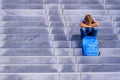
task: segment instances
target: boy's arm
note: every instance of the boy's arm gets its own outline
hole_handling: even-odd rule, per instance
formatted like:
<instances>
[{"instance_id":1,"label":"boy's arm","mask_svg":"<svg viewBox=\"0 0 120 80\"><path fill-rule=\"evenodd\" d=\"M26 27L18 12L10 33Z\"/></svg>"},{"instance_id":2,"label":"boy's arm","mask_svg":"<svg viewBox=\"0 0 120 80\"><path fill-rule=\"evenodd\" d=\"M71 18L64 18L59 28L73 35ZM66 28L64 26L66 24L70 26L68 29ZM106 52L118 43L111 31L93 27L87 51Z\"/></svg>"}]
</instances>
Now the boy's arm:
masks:
<instances>
[{"instance_id":1,"label":"boy's arm","mask_svg":"<svg viewBox=\"0 0 120 80\"><path fill-rule=\"evenodd\" d=\"M83 28L89 27L89 26L82 22L84 22L84 19L81 19L79 25L82 29Z\"/></svg>"},{"instance_id":2,"label":"boy's arm","mask_svg":"<svg viewBox=\"0 0 120 80\"><path fill-rule=\"evenodd\" d=\"M81 19L79 26L83 28L91 28L99 26L98 20L97 22L93 17L94 23L93 23L89 25L85 25L87 24L83 23L84 19Z\"/></svg>"},{"instance_id":3,"label":"boy's arm","mask_svg":"<svg viewBox=\"0 0 120 80\"><path fill-rule=\"evenodd\" d=\"M89 25L91 28L99 26L99 25L98 21L94 20L94 23Z\"/></svg>"},{"instance_id":4,"label":"boy's arm","mask_svg":"<svg viewBox=\"0 0 120 80\"><path fill-rule=\"evenodd\" d=\"M80 27L84 28L91 27L87 25L82 22L80 22L79 26L80 24Z\"/></svg>"}]
</instances>

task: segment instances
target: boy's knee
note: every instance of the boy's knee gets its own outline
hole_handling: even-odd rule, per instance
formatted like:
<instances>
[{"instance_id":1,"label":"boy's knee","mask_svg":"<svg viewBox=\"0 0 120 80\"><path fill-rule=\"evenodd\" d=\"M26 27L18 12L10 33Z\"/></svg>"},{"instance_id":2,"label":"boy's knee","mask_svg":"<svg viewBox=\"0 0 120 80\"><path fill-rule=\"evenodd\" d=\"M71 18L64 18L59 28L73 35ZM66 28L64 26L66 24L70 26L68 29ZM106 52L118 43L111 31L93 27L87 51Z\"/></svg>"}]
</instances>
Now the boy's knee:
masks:
<instances>
[{"instance_id":1,"label":"boy's knee","mask_svg":"<svg viewBox=\"0 0 120 80\"><path fill-rule=\"evenodd\" d=\"M93 28L94 31L98 31L98 28L96 27Z\"/></svg>"},{"instance_id":2,"label":"boy's knee","mask_svg":"<svg viewBox=\"0 0 120 80\"><path fill-rule=\"evenodd\" d=\"M85 28L81 28L81 31L85 31L86 29Z\"/></svg>"}]
</instances>

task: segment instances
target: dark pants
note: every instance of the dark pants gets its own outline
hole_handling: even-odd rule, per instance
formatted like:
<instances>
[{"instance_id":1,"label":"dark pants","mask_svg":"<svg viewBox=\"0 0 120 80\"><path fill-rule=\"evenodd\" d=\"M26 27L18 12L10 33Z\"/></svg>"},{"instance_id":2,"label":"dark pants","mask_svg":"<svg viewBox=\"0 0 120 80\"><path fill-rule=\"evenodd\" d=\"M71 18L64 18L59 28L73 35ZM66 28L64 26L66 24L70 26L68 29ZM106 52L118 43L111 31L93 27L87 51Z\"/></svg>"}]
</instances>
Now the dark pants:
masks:
<instances>
[{"instance_id":1,"label":"dark pants","mask_svg":"<svg viewBox=\"0 0 120 80\"><path fill-rule=\"evenodd\" d=\"M98 28L96 27L92 28L82 28L80 29L81 33L81 39L82 39L86 36L97 36Z\"/></svg>"}]
</instances>

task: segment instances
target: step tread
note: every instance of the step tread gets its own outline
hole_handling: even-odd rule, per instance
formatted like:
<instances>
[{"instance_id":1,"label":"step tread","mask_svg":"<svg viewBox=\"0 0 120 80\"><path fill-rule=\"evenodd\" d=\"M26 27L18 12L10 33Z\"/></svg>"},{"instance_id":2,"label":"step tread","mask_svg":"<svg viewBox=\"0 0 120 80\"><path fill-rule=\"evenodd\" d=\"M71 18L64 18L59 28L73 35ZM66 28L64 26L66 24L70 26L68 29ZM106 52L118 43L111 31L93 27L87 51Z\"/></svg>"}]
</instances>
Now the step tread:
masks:
<instances>
[{"instance_id":1,"label":"step tread","mask_svg":"<svg viewBox=\"0 0 120 80\"><path fill-rule=\"evenodd\" d=\"M99 25L100 23L99 27L113 27L113 23L112 25L111 21L99 21ZM80 21L69 21L66 23L68 27L74 27L72 26L76 27L80 27L79 26Z\"/></svg>"},{"instance_id":2,"label":"step tread","mask_svg":"<svg viewBox=\"0 0 120 80\"><path fill-rule=\"evenodd\" d=\"M0 21L40 21L45 22L47 20L46 16L0 16Z\"/></svg>"},{"instance_id":3,"label":"step tread","mask_svg":"<svg viewBox=\"0 0 120 80\"><path fill-rule=\"evenodd\" d=\"M4 4L0 6L1 11L2 10L7 9L13 9L11 10L18 9L44 9L44 5L39 5L41 4L37 5L35 5L31 4L33 5L29 4L30 5L26 4L28 5L24 4Z\"/></svg>"},{"instance_id":4,"label":"step tread","mask_svg":"<svg viewBox=\"0 0 120 80\"><path fill-rule=\"evenodd\" d=\"M62 6L64 10L65 8L65 10L68 9L81 9L94 10L103 10L104 9L104 5L102 4L97 4L93 5L93 4L88 5L80 4L76 5L72 4L67 4L66 6L66 4Z\"/></svg>"},{"instance_id":5,"label":"step tread","mask_svg":"<svg viewBox=\"0 0 120 80\"><path fill-rule=\"evenodd\" d=\"M37 57L46 56L44 57L49 56L56 56L54 55L59 56L82 56L82 52L81 48L54 48L56 49L50 48L0 48L0 55L3 56L39 56ZM113 56L114 57L118 56L119 58L120 53L119 55L120 49L120 48L99 48L101 53L100 57L101 56L102 57L105 56L105 57L109 56L107 57L111 56L112 57Z\"/></svg>"},{"instance_id":6,"label":"step tread","mask_svg":"<svg viewBox=\"0 0 120 80\"><path fill-rule=\"evenodd\" d=\"M10 15L13 16L13 15L16 16L36 16L45 15L45 13L46 15L45 10L33 10L35 9L30 10L22 9L18 10L14 9L16 10L6 9L4 10L0 10L1 13L0 14L2 17L3 15L7 16L5 15L10 16Z\"/></svg>"},{"instance_id":7,"label":"step tread","mask_svg":"<svg viewBox=\"0 0 120 80\"><path fill-rule=\"evenodd\" d=\"M120 66L119 68L120 65L104 65L100 64L102 65L79 65L79 71L82 72L120 72Z\"/></svg>"},{"instance_id":8,"label":"step tread","mask_svg":"<svg viewBox=\"0 0 120 80\"><path fill-rule=\"evenodd\" d=\"M57 65L51 65L45 64L47 65L6 65L8 66L4 65L1 65L0 67L1 69L0 68L0 73L45 73L43 72L48 73L52 73L57 72ZM4 68L4 69L3 70L3 68Z\"/></svg>"},{"instance_id":9,"label":"step tread","mask_svg":"<svg viewBox=\"0 0 120 80\"><path fill-rule=\"evenodd\" d=\"M3 48L5 49L1 48L0 49L0 55L3 56L55 56L54 49L52 48L28 48L30 49L26 48L15 48L17 49L11 48L5 48L7 49Z\"/></svg>"},{"instance_id":10,"label":"step tread","mask_svg":"<svg viewBox=\"0 0 120 80\"><path fill-rule=\"evenodd\" d=\"M84 17L80 15L66 15L65 18L66 21L81 21L79 20L84 19ZM111 17L109 16L92 16L96 19L94 20L101 21L111 21Z\"/></svg>"},{"instance_id":11,"label":"step tread","mask_svg":"<svg viewBox=\"0 0 120 80\"><path fill-rule=\"evenodd\" d=\"M106 5L106 9L111 10L120 10L120 5Z\"/></svg>"},{"instance_id":12,"label":"step tread","mask_svg":"<svg viewBox=\"0 0 120 80\"><path fill-rule=\"evenodd\" d=\"M48 27L48 23L44 21L45 22L40 22L36 21L38 22L34 21L36 22L32 21L24 21L26 22L22 21L24 22L20 21L15 21L17 22L13 21L5 21L7 22L3 21L0 21L1 26L0 24L1 28L4 27Z\"/></svg>"},{"instance_id":13,"label":"step tread","mask_svg":"<svg viewBox=\"0 0 120 80\"><path fill-rule=\"evenodd\" d=\"M58 80L59 78L59 74L57 73L27 73L29 74L25 73L20 74L22 73L9 73L11 74L7 73L3 73L1 74L0 75L0 79L3 80L10 80L8 79L17 80L30 80L28 79L35 80L43 80L41 79L46 80Z\"/></svg>"},{"instance_id":14,"label":"step tread","mask_svg":"<svg viewBox=\"0 0 120 80\"><path fill-rule=\"evenodd\" d=\"M102 80L100 79L104 80L108 79L106 80L115 80L113 79L119 80L120 77L118 76L120 75L118 71L118 73L113 72L113 73L110 72L106 73L102 72L102 73L97 72L93 73L95 72L91 73L86 73L84 74L83 72L82 76L83 78L81 79L86 80Z\"/></svg>"},{"instance_id":15,"label":"step tread","mask_svg":"<svg viewBox=\"0 0 120 80\"><path fill-rule=\"evenodd\" d=\"M118 57L77 57L77 63L82 64L119 64L120 63L119 60L120 58Z\"/></svg>"},{"instance_id":16,"label":"step tread","mask_svg":"<svg viewBox=\"0 0 120 80\"><path fill-rule=\"evenodd\" d=\"M113 0L115 1L109 0L105 0L105 3L108 4L120 4L119 0Z\"/></svg>"},{"instance_id":17,"label":"step tread","mask_svg":"<svg viewBox=\"0 0 120 80\"><path fill-rule=\"evenodd\" d=\"M81 10L77 9L79 10L74 9L72 10L63 10L63 14L66 15L84 15L88 13L92 14L93 15L108 15L108 12L104 10Z\"/></svg>"},{"instance_id":18,"label":"step tread","mask_svg":"<svg viewBox=\"0 0 120 80\"><path fill-rule=\"evenodd\" d=\"M25 56L27 57L22 56L16 57L18 56L14 57L16 56L7 56L1 57L0 55L0 63L1 65L6 64L6 65L11 64L26 64L24 65L29 64L57 64L57 63L56 59L57 61L56 57L52 57L48 56L49 57L42 56L44 57L40 56L42 57L35 56L37 57L33 56L34 57L30 56Z\"/></svg>"},{"instance_id":19,"label":"step tread","mask_svg":"<svg viewBox=\"0 0 120 80\"><path fill-rule=\"evenodd\" d=\"M22 1L14 0L4 0L6 1L0 0L1 3L6 4L43 4L44 0L35 0L33 1L29 0L25 1L27 0Z\"/></svg>"},{"instance_id":20,"label":"step tread","mask_svg":"<svg viewBox=\"0 0 120 80\"><path fill-rule=\"evenodd\" d=\"M104 2L101 0L95 0L91 1L87 0L83 1L84 0L76 0L72 1L74 0L70 0L64 1L66 0L61 0L61 3L64 4L100 4Z\"/></svg>"}]
</instances>

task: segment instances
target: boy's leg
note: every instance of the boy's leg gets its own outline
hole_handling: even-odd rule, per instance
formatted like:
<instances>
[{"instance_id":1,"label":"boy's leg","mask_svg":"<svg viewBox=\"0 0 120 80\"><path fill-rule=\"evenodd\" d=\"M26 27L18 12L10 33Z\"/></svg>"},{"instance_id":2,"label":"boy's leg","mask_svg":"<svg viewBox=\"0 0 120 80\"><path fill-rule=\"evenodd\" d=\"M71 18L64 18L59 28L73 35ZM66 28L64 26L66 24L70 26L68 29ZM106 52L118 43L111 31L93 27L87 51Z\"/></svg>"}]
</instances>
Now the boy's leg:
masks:
<instances>
[{"instance_id":1,"label":"boy's leg","mask_svg":"<svg viewBox=\"0 0 120 80\"><path fill-rule=\"evenodd\" d=\"M81 39L82 41L83 37L87 36L86 28L82 28L80 29L81 35Z\"/></svg>"},{"instance_id":2,"label":"boy's leg","mask_svg":"<svg viewBox=\"0 0 120 80\"><path fill-rule=\"evenodd\" d=\"M87 36L91 36L92 32L92 28L88 28L86 29L87 33Z\"/></svg>"},{"instance_id":3,"label":"boy's leg","mask_svg":"<svg viewBox=\"0 0 120 80\"><path fill-rule=\"evenodd\" d=\"M91 36L97 36L98 30L98 29L99 28L95 27L93 28L92 29Z\"/></svg>"}]
</instances>

